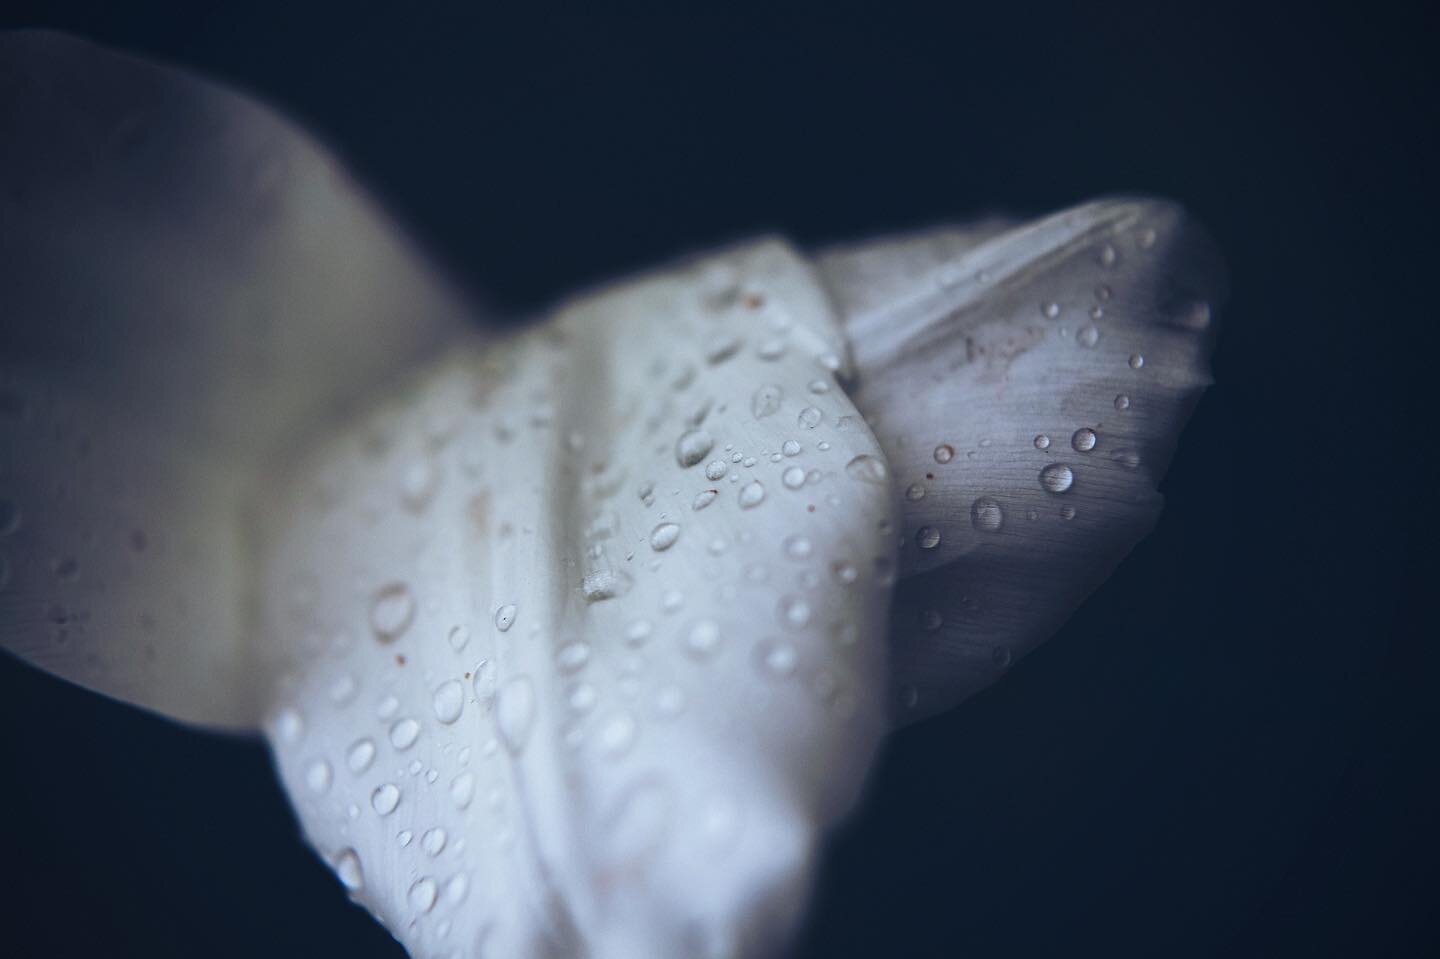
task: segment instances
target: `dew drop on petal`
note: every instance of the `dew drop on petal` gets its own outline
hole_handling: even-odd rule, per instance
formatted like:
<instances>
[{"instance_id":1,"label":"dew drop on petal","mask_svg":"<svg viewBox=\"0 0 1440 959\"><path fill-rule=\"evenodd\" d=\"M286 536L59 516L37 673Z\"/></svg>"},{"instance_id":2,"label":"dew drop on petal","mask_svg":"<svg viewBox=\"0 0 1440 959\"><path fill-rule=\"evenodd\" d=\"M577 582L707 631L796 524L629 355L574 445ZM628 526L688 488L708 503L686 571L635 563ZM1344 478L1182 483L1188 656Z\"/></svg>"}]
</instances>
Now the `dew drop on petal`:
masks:
<instances>
[{"instance_id":1,"label":"dew drop on petal","mask_svg":"<svg viewBox=\"0 0 1440 959\"><path fill-rule=\"evenodd\" d=\"M696 429L688 431L680 436L676 443L675 451L676 459L680 466L687 468L699 463L711 450L714 445L714 438L705 430Z\"/></svg>"},{"instance_id":2,"label":"dew drop on petal","mask_svg":"<svg viewBox=\"0 0 1440 959\"><path fill-rule=\"evenodd\" d=\"M752 508L759 505L765 499L765 491L763 485L758 481L752 481L740 489L738 497L739 505L743 508Z\"/></svg>"},{"instance_id":3,"label":"dew drop on petal","mask_svg":"<svg viewBox=\"0 0 1440 959\"><path fill-rule=\"evenodd\" d=\"M511 755L519 755L523 750L533 725L535 702L533 685L528 677L521 676L510 679L497 693L495 713L497 728L503 742Z\"/></svg>"},{"instance_id":4,"label":"dew drop on petal","mask_svg":"<svg viewBox=\"0 0 1440 959\"><path fill-rule=\"evenodd\" d=\"M933 456L937 463L944 464L948 463L954 458L955 450L950 444L941 444L935 448Z\"/></svg>"},{"instance_id":5,"label":"dew drop on petal","mask_svg":"<svg viewBox=\"0 0 1440 959\"><path fill-rule=\"evenodd\" d=\"M821 422L823 418L823 412L814 406L808 406L801 410L797 417L797 424L803 428L812 429L817 427Z\"/></svg>"},{"instance_id":6,"label":"dew drop on petal","mask_svg":"<svg viewBox=\"0 0 1440 959\"><path fill-rule=\"evenodd\" d=\"M978 498L972 503L971 512L972 525L977 531L990 532L998 531L1003 525L1004 517L1002 508L998 501L990 497L983 496Z\"/></svg>"},{"instance_id":7,"label":"dew drop on petal","mask_svg":"<svg viewBox=\"0 0 1440 959\"><path fill-rule=\"evenodd\" d=\"M1042 487L1048 492L1058 494L1063 493L1071 489L1074 479L1073 472L1070 467L1059 463L1053 463L1044 467L1040 472L1039 476Z\"/></svg>"},{"instance_id":8,"label":"dew drop on petal","mask_svg":"<svg viewBox=\"0 0 1440 959\"><path fill-rule=\"evenodd\" d=\"M465 697L463 687L460 681L452 679L441 684L434 690L432 706L437 720L444 724L452 724L458 720L463 710Z\"/></svg>"},{"instance_id":9,"label":"dew drop on petal","mask_svg":"<svg viewBox=\"0 0 1440 959\"><path fill-rule=\"evenodd\" d=\"M722 638L719 626L714 620L702 619L692 624L687 631L684 638L684 644L687 651L692 655L698 658L704 658L713 654L719 648Z\"/></svg>"},{"instance_id":10,"label":"dew drop on petal","mask_svg":"<svg viewBox=\"0 0 1440 959\"><path fill-rule=\"evenodd\" d=\"M782 482L785 487L789 489L799 489L804 485L806 477L805 471L802 467L796 466L791 466L785 470L782 476Z\"/></svg>"},{"instance_id":11,"label":"dew drop on petal","mask_svg":"<svg viewBox=\"0 0 1440 959\"><path fill-rule=\"evenodd\" d=\"M373 791L371 797L372 808L381 816L387 816L394 812L399 804L401 797L401 791L394 783L384 783Z\"/></svg>"},{"instance_id":12,"label":"dew drop on petal","mask_svg":"<svg viewBox=\"0 0 1440 959\"><path fill-rule=\"evenodd\" d=\"M753 416L757 419L762 419L774 414L779 409L783 399L783 389L778 385L771 384L759 387L752 396L751 408Z\"/></svg>"},{"instance_id":13,"label":"dew drop on petal","mask_svg":"<svg viewBox=\"0 0 1440 959\"><path fill-rule=\"evenodd\" d=\"M513 604L505 604L498 608L494 617L494 622L497 629L502 632L508 631L514 623L517 613L517 607Z\"/></svg>"},{"instance_id":14,"label":"dew drop on petal","mask_svg":"<svg viewBox=\"0 0 1440 959\"><path fill-rule=\"evenodd\" d=\"M376 755L376 748L372 739L366 738L353 743L347 752L346 759L347 766L353 773L358 774L362 773L370 767Z\"/></svg>"},{"instance_id":15,"label":"dew drop on petal","mask_svg":"<svg viewBox=\"0 0 1440 959\"><path fill-rule=\"evenodd\" d=\"M377 638L382 642L392 642L405 632L412 623L415 612L415 602L408 585L398 582L393 582L381 587L373 596L370 608L370 624Z\"/></svg>"},{"instance_id":16,"label":"dew drop on petal","mask_svg":"<svg viewBox=\"0 0 1440 959\"><path fill-rule=\"evenodd\" d=\"M663 523L658 525L652 530L649 541L652 548L656 551L665 551L675 544L681 533L680 525L673 523Z\"/></svg>"},{"instance_id":17,"label":"dew drop on petal","mask_svg":"<svg viewBox=\"0 0 1440 959\"><path fill-rule=\"evenodd\" d=\"M869 454L860 454L851 459L847 464L846 469L847 474L853 478L860 481L880 485L886 484L888 478L888 471L883 461L877 457Z\"/></svg>"},{"instance_id":18,"label":"dew drop on petal","mask_svg":"<svg viewBox=\"0 0 1440 959\"><path fill-rule=\"evenodd\" d=\"M921 526L917 532L916 537L916 541L919 548L927 550L933 549L939 545L941 538L939 530L934 527L928 526Z\"/></svg>"},{"instance_id":19,"label":"dew drop on petal","mask_svg":"<svg viewBox=\"0 0 1440 959\"><path fill-rule=\"evenodd\" d=\"M433 907L437 898L437 886L433 879L426 877L418 880L409 888L408 899L411 907L421 913L428 913Z\"/></svg>"},{"instance_id":20,"label":"dew drop on petal","mask_svg":"<svg viewBox=\"0 0 1440 959\"><path fill-rule=\"evenodd\" d=\"M1072 448L1078 452L1087 452L1093 450L1097 443L1097 435L1095 431L1087 427L1082 427L1074 432L1071 439Z\"/></svg>"}]
</instances>

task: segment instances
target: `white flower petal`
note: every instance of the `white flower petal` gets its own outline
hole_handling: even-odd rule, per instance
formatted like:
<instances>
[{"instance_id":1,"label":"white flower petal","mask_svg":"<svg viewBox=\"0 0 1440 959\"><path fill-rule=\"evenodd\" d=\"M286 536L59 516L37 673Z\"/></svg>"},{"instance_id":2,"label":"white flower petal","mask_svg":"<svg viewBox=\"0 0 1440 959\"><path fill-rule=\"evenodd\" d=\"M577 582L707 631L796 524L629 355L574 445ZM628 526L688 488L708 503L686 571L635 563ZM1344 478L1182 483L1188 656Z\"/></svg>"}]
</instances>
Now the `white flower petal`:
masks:
<instances>
[{"instance_id":1,"label":"white flower petal","mask_svg":"<svg viewBox=\"0 0 1440 959\"><path fill-rule=\"evenodd\" d=\"M281 770L312 844L347 875L355 893L417 957L485 946L498 955L676 956L712 950L747 955L771 950L799 915L818 838L853 802L885 725L884 613L893 577L895 503L878 444L836 380L844 347L824 293L803 261L778 242L763 242L582 298L542 326L482 350L456 352L299 462L267 515L263 579L265 655L283 677L270 730ZM450 415L454 428L438 443L424 429L438 415ZM441 832L449 839L436 855L418 838ZM705 347L718 334L738 344L718 355ZM455 882L465 886L464 905L444 895Z\"/></svg>"},{"instance_id":2,"label":"white flower petal","mask_svg":"<svg viewBox=\"0 0 1440 959\"><path fill-rule=\"evenodd\" d=\"M243 97L179 73L54 34L25 32L0 35L0 461L0 614L3 648L71 681L183 719L228 727L254 724L257 704L246 639L253 573L248 517L268 510L265 462L330 411L355 399L448 340L459 325L458 305L333 161L293 127Z\"/></svg>"},{"instance_id":3,"label":"white flower petal","mask_svg":"<svg viewBox=\"0 0 1440 959\"><path fill-rule=\"evenodd\" d=\"M919 241L889 241L823 254L817 261L842 310L859 374L855 400L882 442L902 496L905 543L891 630L893 700L900 723L948 708L989 683L1053 632L1152 526L1161 502L1156 490L1181 427L1209 379L1206 364L1224 281L1215 253L1197 227L1170 203L1122 199L1091 203L1018 228L928 234Z\"/></svg>"}]
</instances>

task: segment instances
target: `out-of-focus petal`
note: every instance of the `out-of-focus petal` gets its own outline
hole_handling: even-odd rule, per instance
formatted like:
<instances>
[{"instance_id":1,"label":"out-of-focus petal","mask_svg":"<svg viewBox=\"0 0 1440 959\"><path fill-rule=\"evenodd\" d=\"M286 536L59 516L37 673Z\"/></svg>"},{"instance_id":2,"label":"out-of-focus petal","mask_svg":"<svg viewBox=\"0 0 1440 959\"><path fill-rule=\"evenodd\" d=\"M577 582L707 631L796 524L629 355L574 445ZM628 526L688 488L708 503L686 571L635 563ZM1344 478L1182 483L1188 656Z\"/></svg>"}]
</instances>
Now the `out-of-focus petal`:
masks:
<instances>
[{"instance_id":1,"label":"out-of-focus petal","mask_svg":"<svg viewBox=\"0 0 1440 959\"><path fill-rule=\"evenodd\" d=\"M333 414L449 340L461 324L459 303L329 157L295 128L246 98L184 74L50 33L0 34L0 641L7 650L70 681L186 720L232 727L254 723L260 684L252 670L254 550L251 531L273 496L264 464Z\"/></svg>"}]
</instances>

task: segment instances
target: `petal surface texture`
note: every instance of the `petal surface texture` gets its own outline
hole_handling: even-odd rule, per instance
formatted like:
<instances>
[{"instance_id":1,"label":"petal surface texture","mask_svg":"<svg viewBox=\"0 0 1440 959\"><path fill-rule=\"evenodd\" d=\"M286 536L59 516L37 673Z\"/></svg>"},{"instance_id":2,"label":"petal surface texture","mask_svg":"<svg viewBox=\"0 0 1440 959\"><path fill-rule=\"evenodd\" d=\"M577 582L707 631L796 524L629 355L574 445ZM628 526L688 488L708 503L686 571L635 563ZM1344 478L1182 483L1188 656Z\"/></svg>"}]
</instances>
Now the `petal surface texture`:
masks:
<instances>
[{"instance_id":1,"label":"petal surface texture","mask_svg":"<svg viewBox=\"0 0 1440 959\"><path fill-rule=\"evenodd\" d=\"M0 521L0 643L43 669L107 694L201 724L242 727L255 724L263 680L252 672L254 519L270 507L265 463L304 432L450 340L461 325L459 304L327 155L290 125L248 99L183 74L60 35L24 31L0 35Z\"/></svg>"},{"instance_id":2,"label":"petal surface texture","mask_svg":"<svg viewBox=\"0 0 1440 959\"><path fill-rule=\"evenodd\" d=\"M456 351L335 436L297 458L267 516L264 631L270 668L283 677L267 729L308 837L353 891L415 955L592 956L765 955L785 941L806 895L818 838L853 802L885 726L885 613L894 578L896 504L880 447L842 388L844 345L830 303L807 263L779 242L764 241L580 298L542 325L482 349Z\"/></svg>"},{"instance_id":3,"label":"petal surface texture","mask_svg":"<svg viewBox=\"0 0 1440 959\"><path fill-rule=\"evenodd\" d=\"M1175 206L1161 201L1120 199L1093 202L1010 230L991 224L832 250L817 260L842 312L858 372L855 400L881 441L902 499L904 541L890 633L893 709L901 723L942 712L990 683L1052 633L1152 527L1162 502L1157 489L1181 428L1206 384L1215 310L1224 293L1224 272L1206 236Z\"/></svg>"}]
</instances>

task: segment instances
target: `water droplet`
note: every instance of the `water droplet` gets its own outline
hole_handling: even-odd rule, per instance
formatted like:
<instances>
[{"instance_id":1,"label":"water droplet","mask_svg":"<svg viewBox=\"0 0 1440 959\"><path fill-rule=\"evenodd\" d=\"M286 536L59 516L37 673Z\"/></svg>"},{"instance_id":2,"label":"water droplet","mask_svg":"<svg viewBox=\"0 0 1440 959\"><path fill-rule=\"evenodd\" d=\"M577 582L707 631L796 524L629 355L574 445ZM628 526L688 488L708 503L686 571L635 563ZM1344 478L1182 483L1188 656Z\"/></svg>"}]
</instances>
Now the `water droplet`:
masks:
<instances>
[{"instance_id":1,"label":"water droplet","mask_svg":"<svg viewBox=\"0 0 1440 959\"><path fill-rule=\"evenodd\" d=\"M421 728L419 722L413 718L407 717L399 720L391 727L389 737L392 744L397 750L403 751L411 747L418 738Z\"/></svg>"},{"instance_id":2,"label":"water droplet","mask_svg":"<svg viewBox=\"0 0 1440 959\"><path fill-rule=\"evenodd\" d=\"M838 583L845 585L853 584L858 578L858 569L854 564L844 561L837 561L831 564L832 574Z\"/></svg>"},{"instance_id":3,"label":"water droplet","mask_svg":"<svg viewBox=\"0 0 1440 959\"><path fill-rule=\"evenodd\" d=\"M793 535L786 538L783 545L786 555L795 560L804 560L810 556L813 548L810 540L804 536Z\"/></svg>"},{"instance_id":4,"label":"water droplet","mask_svg":"<svg viewBox=\"0 0 1440 959\"><path fill-rule=\"evenodd\" d=\"M868 454L860 454L851 459L847 464L846 469L847 474L856 480L879 485L885 484L888 479L888 471L883 460Z\"/></svg>"},{"instance_id":5,"label":"water droplet","mask_svg":"<svg viewBox=\"0 0 1440 959\"><path fill-rule=\"evenodd\" d=\"M314 794L322 794L327 792L330 787L332 779L332 770L330 764L323 760L317 760L308 767L305 774L306 785Z\"/></svg>"},{"instance_id":6,"label":"water droplet","mask_svg":"<svg viewBox=\"0 0 1440 959\"><path fill-rule=\"evenodd\" d=\"M1087 324L1078 331L1076 335L1076 341L1079 346L1086 348L1092 348L1096 346L1100 337L1100 330L1093 324Z\"/></svg>"},{"instance_id":7,"label":"water droplet","mask_svg":"<svg viewBox=\"0 0 1440 959\"><path fill-rule=\"evenodd\" d=\"M452 724L458 720L463 710L465 697L463 687L460 681L452 679L441 684L434 690L432 706L436 717L443 724Z\"/></svg>"},{"instance_id":8,"label":"water droplet","mask_svg":"<svg viewBox=\"0 0 1440 959\"><path fill-rule=\"evenodd\" d=\"M780 408L783 398L783 389L778 385L771 384L759 387L752 396L752 413L756 419L762 419L774 414Z\"/></svg>"},{"instance_id":9,"label":"water droplet","mask_svg":"<svg viewBox=\"0 0 1440 959\"><path fill-rule=\"evenodd\" d=\"M346 890L351 893L359 892L363 887L363 872L357 853L352 849L348 848L341 851L333 863L333 868L338 878Z\"/></svg>"},{"instance_id":10,"label":"water droplet","mask_svg":"<svg viewBox=\"0 0 1440 959\"><path fill-rule=\"evenodd\" d=\"M1097 435L1095 431L1087 427L1082 427L1074 432L1071 441L1072 448L1078 452L1087 452L1093 450L1097 443Z\"/></svg>"},{"instance_id":11,"label":"water droplet","mask_svg":"<svg viewBox=\"0 0 1440 959\"><path fill-rule=\"evenodd\" d=\"M450 797L454 805L461 810L467 809L473 800L475 783L475 777L472 772L466 771L455 777L450 786L449 791Z\"/></svg>"},{"instance_id":12,"label":"water droplet","mask_svg":"<svg viewBox=\"0 0 1440 959\"><path fill-rule=\"evenodd\" d=\"M1143 368L1145 361L1143 354L1136 353L1129 356L1128 364L1131 369L1136 370Z\"/></svg>"},{"instance_id":13,"label":"water droplet","mask_svg":"<svg viewBox=\"0 0 1440 959\"><path fill-rule=\"evenodd\" d=\"M707 341L704 352L707 362L712 365L717 365L732 357L739 349L741 345L740 339L731 334L723 333L715 333Z\"/></svg>"},{"instance_id":14,"label":"water droplet","mask_svg":"<svg viewBox=\"0 0 1440 959\"><path fill-rule=\"evenodd\" d=\"M941 534L937 528L929 526L921 526L917 532L916 537L916 541L919 548L927 550L933 549L939 545L941 538Z\"/></svg>"},{"instance_id":15,"label":"water droplet","mask_svg":"<svg viewBox=\"0 0 1440 959\"><path fill-rule=\"evenodd\" d=\"M739 505L743 508L752 508L760 504L765 499L765 491L763 485L758 481L752 481L741 488L738 498Z\"/></svg>"},{"instance_id":16,"label":"water droplet","mask_svg":"<svg viewBox=\"0 0 1440 959\"><path fill-rule=\"evenodd\" d=\"M1054 301L1050 301L1043 304L1041 308L1042 315L1048 319L1054 319L1058 317L1061 311L1060 305Z\"/></svg>"},{"instance_id":17,"label":"water droplet","mask_svg":"<svg viewBox=\"0 0 1440 959\"><path fill-rule=\"evenodd\" d=\"M673 546L680 536L681 529L679 525L674 523L661 523L654 528L650 536L650 546L656 551L664 551Z\"/></svg>"},{"instance_id":18,"label":"water droplet","mask_svg":"<svg viewBox=\"0 0 1440 959\"><path fill-rule=\"evenodd\" d=\"M1125 411L1131 408L1131 400L1128 395L1123 393L1116 396L1114 402L1114 406L1117 411Z\"/></svg>"},{"instance_id":19,"label":"water droplet","mask_svg":"<svg viewBox=\"0 0 1440 959\"><path fill-rule=\"evenodd\" d=\"M1002 508L998 501L990 497L978 497L972 504L971 511L972 526L978 531L989 532L998 531L1002 527L1004 518Z\"/></svg>"},{"instance_id":20,"label":"water droplet","mask_svg":"<svg viewBox=\"0 0 1440 959\"><path fill-rule=\"evenodd\" d=\"M802 629L809 623L811 615L811 608L808 602L802 597L792 595L781 598L778 605L778 616L780 623L788 629L797 630Z\"/></svg>"},{"instance_id":21,"label":"water droplet","mask_svg":"<svg viewBox=\"0 0 1440 959\"><path fill-rule=\"evenodd\" d=\"M791 466L785 470L782 476L782 481L785 487L792 489L798 489L804 485L805 481L805 471L802 467L796 466Z\"/></svg>"},{"instance_id":22,"label":"water droplet","mask_svg":"<svg viewBox=\"0 0 1440 959\"><path fill-rule=\"evenodd\" d=\"M915 483L907 487L905 494L906 499L913 502L918 501L924 498L926 494L925 488L921 484Z\"/></svg>"},{"instance_id":23,"label":"water droplet","mask_svg":"<svg viewBox=\"0 0 1440 959\"><path fill-rule=\"evenodd\" d=\"M1071 489L1074 479L1073 472L1070 467L1059 463L1053 463L1044 467L1040 472L1039 477L1042 487L1048 492L1058 494L1063 493Z\"/></svg>"},{"instance_id":24,"label":"water droplet","mask_svg":"<svg viewBox=\"0 0 1440 959\"><path fill-rule=\"evenodd\" d=\"M533 724L535 704L533 686L528 677L520 676L508 681L497 693L495 714L498 732L511 755L518 755L523 751Z\"/></svg>"},{"instance_id":25,"label":"water droplet","mask_svg":"<svg viewBox=\"0 0 1440 959\"><path fill-rule=\"evenodd\" d=\"M718 490L714 489L706 489L698 492L692 503L692 510L697 511L702 510L711 504L718 497Z\"/></svg>"},{"instance_id":26,"label":"water droplet","mask_svg":"<svg viewBox=\"0 0 1440 959\"><path fill-rule=\"evenodd\" d=\"M1051 444L1051 440L1049 436L1045 434L1039 434L1035 436L1033 443L1036 449L1045 450L1049 448Z\"/></svg>"},{"instance_id":27,"label":"water droplet","mask_svg":"<svg viewBox=\"0 0 1440 959\"><path fill-rule=\"evenodd\" d=\"M372 630L381 642L392 642L405 632L412 623L415 612L415 601L407 585L400 582L392 582L381 587L373 597L370 610L370 619Z\"/></svg>"},{"instance_id":28,"label":"water droplet","mask_svg":"<svg viewBox=\"0 0 1440 959\"><path fill-rule=\"evenodd\" d=\"M387 695L382 699L377 708L377 715L381 720L392 718L399 710L399 699L393 695Z\"/></svg>"},{"instance_id":29,"label":"water droplet","mask_svg":"<svg viewBox=\"0 0 1440 959\"><path fill-rule=\"evenodd\" d=\"M685 635L685 647L690 654L699 658L704 658L713 654L721 644L722 638L719 626L714 620L704 619L694 622Z\"/></svg>"},{"instance_id":30,"label":"water droplet","mask_svg":"<svg viewBox=\"0 0 1440 959\"><path fill-rule=\"evenodd\" d=\"M401 791L394 783L383 783L372 792L371 799L372 808L381 816L387 816L394 812L401 799Z\"/></svg>"},{"instance_id":31,"label":"water droplet","mask_svg":"<svg viewBox=\"0 0 1440 959\"><path fill-rule=\"evenodd\" d=\"M450 645L457 652L462 650L467 644L471 635L469 628L463 625L457 625L450 630L447 637Z\"/></svg>"},{"instance_id":32,"label":"water droplet","mask_svg":"<svg viewBox=\"0 0 1440 959\"><path fill-rule=\"evenodd\" d=\"M277 712L273 724L276 735L284 742L293 743L299 740L304 731L304 722L299 713L293 709L287 708Z\"/></svg>"},{"instance_id":33,"label":"water droplet","mask_svg":"<svg viewBox=\"0 0 1440 959\"><path fill-rule=\"evenodd\" d=\"M579 671L588 663L591 654L590 647L582 642L572 642L561 646L556 652L556 664L561 673L569 674Z\"/></svg>"},{"instance_id":34,"label":"water droplet","mask_svg":"<svg viewBox=\"0 0 1440 959\"><path fill-rule=\"evenodd\" d=\"M494 617L494 622L497 629L502 632L508 631L514 623L517 613L517 607L513 604L505 604L498 608Z\"/></svg>"},{"instance_id":35,"label":"water droplet","mask_svg":"<svg viewBox=\"0 0 1440 959\"><path fill-rule=\"evenodd\" d=\"M642 619L631 622L627 627L624 634L626 643L634 648L643 645L652 633L652 624L647 620Z\"/></svg>"},{"instance_id":36,"label":"water droplet","mask_svg":"<svg viewBox=\"0 0 1440 959\"><path fill-rule=\"evenodd\" d=\"M1076 512L1074 506L1066 505L1061 508L1060 513L1062 519L1068 521L1075 519Z\"/></svg>"},{"instance_id":37,"label":"water droplet","mask_svg":"<svg viewBox=\"0 0 1440 959\"><path fill-rule=\"evenodd\" d=\"M428 830L422 835L422 849L431 857L438 856L445 848L448 838L445 828L436 827Z\"/></svg>"},{"instance_id":38,"label":"water droplet","mask_svg":"<svg viewBox=\"0 0 1440 959\"><path fill-rule=\"evenodd\" d=\"M430 878L426 877L418 880L410 888L408 894L408 900L412 908L423 914L429 912L436 902L438 890L435 881Z\"/></svg>"},{"instance_id":39,"label":"water droplet","mask_svg":"<svg viewBox=\"0 0 1440 959\"><path fill-rule=\"evenodd\" d=\"M1140 456L1134 449L1122 449L1115 451L1112 455L1112 459L1128 469L1137 469L1140 463Z\"/></svg>"},{"instance_id":40,"label":"water droplet","mask_svg":"<svg viewBox=\"0 0 1440 959\"><path fill-rule=\"evenodd\" d=\"M797 417L797 424L803 428L812 429L817 427L823 419L823 412L814 406L808 406L801 410Z\"/></svg>"},{"instance_id":41,"label":"water droplet","mask_svg":"<svg viewBox=\"0 0 1440 959\"><path fill-rule=\"evenodd\" d=\"M615 759L625 754L634 742L638 730L638 726L633 716L627 712L620 712L609 718L599 729L599 744L602 751L608 758Z\"/></svg>"},{"instance_id":42,"label":"water droplet","mask_svg":"<svg viewBox=\"0 0 1440 959\"><path fill-rule=\"evenodd\" d=\"M1140 231L1137 239L1139 247L1143 249L1149 249L1155 244L1157 237L1156 231L1152 228L1145 228Z\"/></svg>"},{"instance_id":43,"label":"water droplet","mask_svg":"<svg viewBox=\"0 0 1440 959\"><path fill-rule=\"evenodd\" d=\"M792 645L779 640L767 638L760 641L755 648L755 661L763 674L782 679L793 675L798 664L798 653Z\"/></svg>"},{"instance_id":44,"label":"water droplet","mask_svg":"<svg viewBox=\"0 0 1440 959\"><path fill-rule=\"evenodd\" d=\"M682 434L676 442L675 453L677 461L681 467L688 468L698 463L710 452L714 445L714 438L705 430L695 429Z\"/></svg>"},{"instance_id":45,"label":"water droplet","mask_svg":"<svg viewBox=\"0 0 1440 959\"><path fill-rule=\"evenodd\" d=\"M935 448L933 456L937 463L944 464L949 463L953 458L955 454L954 448L949 444L941 444Z\"/></svg>"},{"instance_id":46,"label":"water droplet","mask_svg":"<svg viewBox=\"0 0 1440 959\"><path fill-rule=\"evenodd\" d=\"M333 704L340 706L346 705L352 701L358 690L357 682L350 673L343 673L335 678L329 689L329 697Z\"/></svg>"},{"instance_id":47,"label":"water droplet","mask_svg":"<svg viewBox=\"0 0 1440 959\"><path fill-rule=\"evenodd\" d=\"M347 765L351 772L357 774L363 773L371 766L376 754L376 748L372 739L366 738L356 742L349 748L346 758Z\"/></svg>"},{"instance_id":48,"label":"water droplet","mask_svg":"<svg viewBox=\"0 0 1440 959\"><path fill-rule=\"evenodd\" d=\"M1115 247L1109 243L1105 243L1099 251L1098 259L1101 265L1108 268L1114 266L1118 258L1118 254Z\"/></svg>"}]
</instances>

